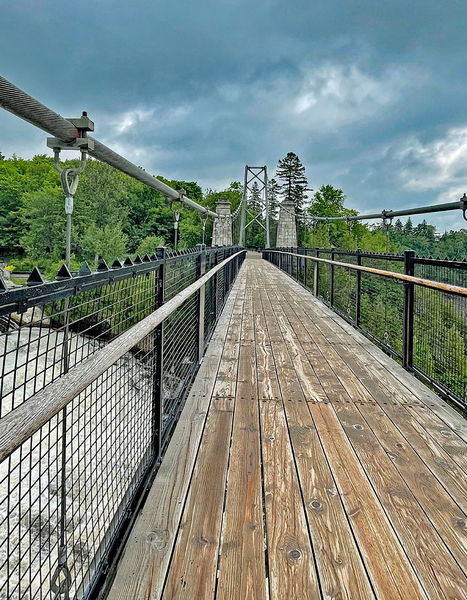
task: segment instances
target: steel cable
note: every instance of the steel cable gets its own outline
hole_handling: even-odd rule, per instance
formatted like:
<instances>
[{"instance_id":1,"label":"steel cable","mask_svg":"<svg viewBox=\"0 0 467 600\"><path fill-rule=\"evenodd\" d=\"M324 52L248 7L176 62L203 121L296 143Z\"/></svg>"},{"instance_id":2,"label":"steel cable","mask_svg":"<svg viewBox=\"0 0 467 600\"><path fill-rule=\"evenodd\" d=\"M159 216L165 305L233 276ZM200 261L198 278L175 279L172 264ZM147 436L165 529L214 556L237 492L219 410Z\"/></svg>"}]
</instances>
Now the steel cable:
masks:
<instances>
[{"instance_id":1,"label":"steel cable","mask_svg":"<svg viewBox=\"0 0 467 600\"><path fill-rule=\"evenodd\" d=\"M79 137L79 131L72 123L57 113L51 110L4 78L0 75L0 106L17 116L65 142L71 142ZM90 155L104 162L155 189L171 200L178 200L201 213L217 219L218 214L202 206L185 196L180 196L179 192L175 190L155 177L150 175L97 140L88 135L88 137L94 144L94 149L89 151Z\"/></svg>"}]
</instances>

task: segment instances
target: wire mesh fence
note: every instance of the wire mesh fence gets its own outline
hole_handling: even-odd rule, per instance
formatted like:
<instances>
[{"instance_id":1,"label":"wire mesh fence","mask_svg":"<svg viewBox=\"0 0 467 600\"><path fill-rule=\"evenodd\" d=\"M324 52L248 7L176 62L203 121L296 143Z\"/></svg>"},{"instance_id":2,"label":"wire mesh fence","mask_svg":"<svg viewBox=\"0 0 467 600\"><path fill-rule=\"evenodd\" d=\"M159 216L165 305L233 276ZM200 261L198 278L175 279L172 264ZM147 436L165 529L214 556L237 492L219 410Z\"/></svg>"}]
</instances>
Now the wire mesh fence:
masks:
<instances>
[{"instance_id":1,"label":"wire mesh fence","mask_svg":"<svg viewBox=\"0 0 467 600\"><path fill-rule=\"evenodd\" d=\"M148 481L159 461L174 428L203 353L244 257L242 252L226 264L206 283L204 292L196 291L168 316L161 325L139 340L45 423L4 455L0 467L0 600L72 598L77 599L94 597L118 551ZM181 254L147 257L137 263L9 291L0 294L0 364L2 375L0 426L5 434L6 421L15 417L15 410L25 410L37 395L75 371L83 361L107 351L106 346L200 277L205 267L207 272L237 252L239 248L201 249Z\"/></svg>"},{"instance_id":2,"label":"wire mesh fence","mask_svg":"<svg viewBox=\"0 0 467 600\"><path fill-rule=\"evenodd\" d=\"M359 250L355 251L313 248L282 248L275 251L264 250L263 256L298 281L344 318L355 326L408 369L414 372L439 393L463 411L467 411L467 295L399 280L389 276L352 269L351 265L367 267L394 273L412 275L424 279L465 288L467 284L467 262L417 257L410 250L403 255L365 253ZM313 257L341 263L348 263L349 267L297 257L293 254ZM306 269L298 261L306 261L308 265Z\"/></svg>"}]
</instances>

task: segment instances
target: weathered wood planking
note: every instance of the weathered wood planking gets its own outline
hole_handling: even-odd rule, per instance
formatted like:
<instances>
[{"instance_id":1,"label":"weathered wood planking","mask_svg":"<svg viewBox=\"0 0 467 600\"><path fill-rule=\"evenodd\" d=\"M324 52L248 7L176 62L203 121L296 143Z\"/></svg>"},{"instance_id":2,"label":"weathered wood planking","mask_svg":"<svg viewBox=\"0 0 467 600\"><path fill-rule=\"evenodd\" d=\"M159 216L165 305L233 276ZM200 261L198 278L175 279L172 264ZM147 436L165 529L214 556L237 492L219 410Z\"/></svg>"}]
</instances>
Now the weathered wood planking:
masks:
<instances>
[{"instance_id":1,"label":"weathered wood planking","mask_svg":"<svg viewBox=\"0 0 467 600\"><path fill-rule=\"evenodd\" d=\"M349 599L354 598L367 599L374 598L373 593L334 481L321 446L318 436L295 373L289 379L283 370L278 371L282 390L288 425L307 517L322 591L325 598L336 598ZM281 342L276 342L267 349L272 354L274 348L279 359Z\"/></svg>"},{"instance_id":2,"label":"weathered wood planking","mask_svg":"<svg viewBox=\"0 0 467 600\"><path fill-rule=\"evenodd\" d=\"M408 447L397 437L392 439L391 450L384 451L376 436L385 437L390 431L394 436L394 429L381 410L377 408L371 398L342 361L336 360L334 349L328 347L323 350L322 363L326 361L324 353L332 355L327 368L331 372L331 364L335 371L334 386L327 391L332 403L335 396L335 392L342 384L353 403L340 402L335 404L336 413L354 449L357 453L391 521L403 542L410 558L432 598L452 598L461 597L464 580L462 571L450 555L435 529L426 518L421 506L416 502L409 487L394 468L391 459L396 463L397 452ZM436 525L438 530L447 532L449 545L455 553L463 539L455 531L462 527L451 526L462 521L462 514L446 493L440 492L436 482L430 481L426 484L427 475L424 464L417 464L418 457L411 455L411 468L404 479L416 489L420 488L419 479L423 478L425 485L432 495L431 502L421 504ZM296 324L292 313L290 324L296 327L297 334L308 341L307 323L302 321ZM444 514L440 514L444 504ZM284 309L284 304L279 309Z\"/></svg>"},{"instance_id":3,"label":"weathered wood planking","mask_svg":"<svg viewBox=\"0 0 467 600\"><path fill-rule=\"evenodd\" d=\"M117 570L116 576L108 596L108 600L156 600L160 599L191 477L215 382L215 378L222 356L226 336L236 295L241 289L242 279L239 277L231 292L191 391L152 487L127 543L124 553Z\"/></svg>"},{"instance_id":4,"label":"weathered wood planking","mask_svg":"<svg viewBox=\"0 0 467 600\"><path fill-rule=\"evenodd\" d=\"M143 527L138 522L119 569L110 600L159 599L164 587L164 598L249 599L346 599L373 600L462 599L466 562L463 546L465 491L465 427L463 421L422 385L295 282L265 261L248 259L245 264L214 335L190 398L195 404L191 416L182 414L181 431L175 434L179 450L168 456L182 463L181 470L161 463L162 483L157 478L151 492L151 506L145 505ZM143 588L135 584L134 576L144 578ZM194 450L188 451L184 439L194 443Z\"/></svg>"},{"instance_id":5,"label":"weathered wood planking","mask_svg":"<svg viewBox=\"0 0 467 600\"><path fill-rule=\"evenodd\" d=\"M163 596L164 600L175 599L208 599L213 598L215 588L225 485L230 442L234 400L230 398L214 397L209 412L201 441L200 449L195 468L174 551Z\"/></svg>"},{"instance_id":6,"label":"weathered wood planking","mask_svg":"<svg viewBox=\"0 0 467 600\"><path fill-rule=\"evenodd\" d=\"M242 343L240 349L237 391L235 402L235 415L232 436L231 453L221 550L217 596L218 600L243 600L247 598L266 600L266 587L261 474L261 458L254 344ZM253 335L252 314L247 311L243 315L242 334Z\"/></svg>"},{"instance_id":7,"label":"weathered wood planking","mask_svg":"<svg viewBox=\"0 0 467 600\"><path fill-rule=\"evenodd\" d=\"M422 598L426 597L404 552L350 444L347 439L333 410L329 403L310 403L311 412L349 519L378 598ZM280 362L286 365L288 352L285 342L273 344L274 353L278 355ZM274 319L274 308L271 303L270 319ZM282 319L282 327L286 327L286 321ZM288 382L289 393L293 393ZM294 337L289 335L289 341Z\"/></svg>"}]
</instances>

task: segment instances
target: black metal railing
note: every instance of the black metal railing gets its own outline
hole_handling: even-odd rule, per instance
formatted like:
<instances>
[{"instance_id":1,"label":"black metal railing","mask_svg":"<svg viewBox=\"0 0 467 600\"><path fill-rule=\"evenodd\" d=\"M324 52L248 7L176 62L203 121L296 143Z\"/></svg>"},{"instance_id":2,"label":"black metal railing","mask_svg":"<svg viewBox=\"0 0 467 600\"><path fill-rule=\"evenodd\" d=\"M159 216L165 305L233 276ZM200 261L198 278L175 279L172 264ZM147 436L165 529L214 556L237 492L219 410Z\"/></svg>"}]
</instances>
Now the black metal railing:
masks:
<instances>
[{"instance_id":1,"label":"black metal railing","mask_svg":"<svg viewBox=\"0 0 467 600\"><path fill-rule=\"evenodd\" d=\"M93 598L112 562L116 558L135 511L164 452L208 342L246 253L237 247L198 249L168 255L162 247L154 256L115 264L110 268L101 263L99 271L91 273L86 265L73 277L62 271L61 280L43 283L37 271L30 279L28 287L0 292L0 369L1 375L0 458L0 599Z\"/></svg>"},{"instance_id":2,"label":"black metal railing","mask_svg":"<svg viewBox=\"0 0 467 600\"><path fill-rule=\"evenodd\" d=\"M407 251L402 255L366 253L360 250L352 251L336 249L304 248L282 248L274 250L263 250L263 257L289 274L398 361L408 370L413 372L461 410L467 412L467 295L460 288L467 288L467 262L417 257L413 251ZM437 287L430 286L429 281L440 283ZM396 276L409 276L406 280Z\"/></svg>"}]
</instances>

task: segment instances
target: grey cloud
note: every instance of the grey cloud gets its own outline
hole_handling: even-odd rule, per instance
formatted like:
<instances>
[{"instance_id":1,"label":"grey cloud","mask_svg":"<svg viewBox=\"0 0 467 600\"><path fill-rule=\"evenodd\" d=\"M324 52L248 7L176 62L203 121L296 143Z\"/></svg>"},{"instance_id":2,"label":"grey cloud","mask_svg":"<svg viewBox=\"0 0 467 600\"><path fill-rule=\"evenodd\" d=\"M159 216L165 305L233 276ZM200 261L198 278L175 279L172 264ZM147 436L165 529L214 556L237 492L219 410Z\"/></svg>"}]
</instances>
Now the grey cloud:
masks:
<instances>
[{"instance_id":1,"label":"grey cloud","mask_svg":"<svg viewBox=\"0 0 467 600\"><path fill-rule=\"evenodd\" d=\"M14 3L0 0L0 51L5 69L3 75L65 116L73 116L85 108L96 122L96 135L151 172L173 177L198 180L204 187L216 187L241 177L244 163L266 164L273 170L279 158L292 149L304 160L314 189L327 182L343 188L352 207L364 210L452 200L467 184L467 161L461 149L454 168L445 172L439 167L439 153L447 153L467 126L464 79L467 65L464 32L467 14L465 1L397 0L382 5L371 0L283 1L210 0L173 2L142 0L132 3L102 0L59 9L51 0L26 0ZM0 151L28 156L45 150L44 134L0 112ZM459 215L436 219L441 226L463 226ZM433 182L422 189L412 182L423 179Z\"/></svg>"}]
</instances>

